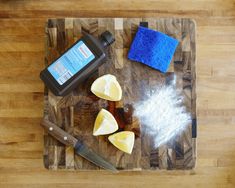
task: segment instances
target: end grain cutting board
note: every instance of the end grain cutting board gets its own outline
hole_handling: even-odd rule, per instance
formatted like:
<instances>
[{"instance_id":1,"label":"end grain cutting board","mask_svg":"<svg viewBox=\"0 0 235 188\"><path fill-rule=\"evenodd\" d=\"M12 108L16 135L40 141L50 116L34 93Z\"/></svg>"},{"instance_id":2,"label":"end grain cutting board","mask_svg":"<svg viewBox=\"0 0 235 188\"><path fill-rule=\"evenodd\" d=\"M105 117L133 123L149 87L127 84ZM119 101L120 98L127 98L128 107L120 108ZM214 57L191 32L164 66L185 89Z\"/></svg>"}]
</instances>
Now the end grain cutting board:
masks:
<instances>
[{"instance_id":1,"label":"end grain cutting board","mask_svg":"<svg viewBox=\"0 0 235 188\"><path fill-rule=\"evenodd\" d=\"M69 95L65 97L56 97L45 89L45 100L44 117L48 119L75 136L81 138L91 148L114 164L118 169L131 170L149 169L153 170L158 169L190 169L195 166L196 158L196 123L195 58L196 54L195 41L195 24L191 19L167 18L81 18L77 19L70 18L66 19L49 19L46 25L46 54L45 61L47 66L61 54L81 36L82 31L88 32L96 36L106 30L110 31L115 35L116 41L108 50L108 61L103 65L86 81L82 84ZM176 74L176 83L177 89L181 90L184 95L186 108L192 115L192 124L180 135L159 148L154 149L152 141L146 134L138 120L132 116L133 104L145 98L146 92L159 85L164 85L169 83L173 78ZM148 22L148 27L165 33L179 40L180 42L173 59L169 70L165 75L140 63L133 63L127 59L127 53L138 26L141 22ZM120 126L125 130L133 130L136 134L135 145L131 155L123 153L109 143L106 136L96 137L92 136L93 125L97 114L101 108L108 108L115 116ZM53 169L71 169L98 170L99 168L79 156L74 155L73 148L66 147L45 133L44 140L44 163L46 168ZM98 77L107 73L114 74L117 78L123 90L123 99L119 102L109 102L99 99L90 92L91 83Z\"/></svg>"}]
</instances>

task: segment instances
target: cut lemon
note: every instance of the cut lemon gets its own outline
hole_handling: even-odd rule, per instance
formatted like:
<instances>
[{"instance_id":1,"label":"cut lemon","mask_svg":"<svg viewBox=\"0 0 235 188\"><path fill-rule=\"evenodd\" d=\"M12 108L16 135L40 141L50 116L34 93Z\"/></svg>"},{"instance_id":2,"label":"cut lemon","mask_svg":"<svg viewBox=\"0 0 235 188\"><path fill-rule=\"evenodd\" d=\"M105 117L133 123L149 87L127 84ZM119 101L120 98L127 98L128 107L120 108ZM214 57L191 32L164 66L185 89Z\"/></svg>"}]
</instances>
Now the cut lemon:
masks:
<instances>
[{"instance_id":1,"label":"cut lemon","mask_svg":"<svg viewBox=\"0 0 235 188\"><path fill-rule=\"evenodd\" d=\"M121 100L122 94L122 90L119 83L118 82L115 76L110 74L106 74L96 79L93 83L91 87L91 91L98 97L111 101L117 101Z\"/></svg>"},{"instance_id":2,"label":"cut lemon","mask_svg":"<svg viewBox=\"0 0 235 188\"><path fill-rule=\"evenodd\" d=\"M114 132L118 130L118 125L115 119L112 114L108 111L104 109L101 109L101 110L98 114L96 118L94 126L93 133L94 136L103 135L109 134Z\"/></svg>"},{"instance_id":3,"label":"cut lemon","mask_svg":"<svg viewBox=\"0 0 235 188\"><path fill-rule=\"evenodd\" d=\"M135 137L133 132L129 131L123 131L118 133L117 133L109 136L108 138L111 143L115 146L122 151L127 152L125 153L131 154L131 153L133 149Z\"/></svg>"}]
</instances>

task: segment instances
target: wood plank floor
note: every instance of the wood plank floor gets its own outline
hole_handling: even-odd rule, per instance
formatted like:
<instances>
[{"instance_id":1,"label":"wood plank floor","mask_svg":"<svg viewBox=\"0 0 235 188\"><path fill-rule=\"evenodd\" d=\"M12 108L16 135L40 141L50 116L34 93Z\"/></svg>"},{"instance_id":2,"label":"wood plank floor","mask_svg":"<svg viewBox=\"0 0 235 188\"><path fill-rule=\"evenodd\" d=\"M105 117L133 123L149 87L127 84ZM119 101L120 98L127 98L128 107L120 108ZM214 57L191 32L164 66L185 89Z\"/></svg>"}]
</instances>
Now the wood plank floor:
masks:
<instances>
[{"instance_id":1,"label":"wood plank floor","mask_svg":"<svg viewBox=\"0 0 235 188\"><path fill-rule=\"evenodd\" d=\"M139 0L133 1L121 0L117 1L111 0L93 1L89 0L83 1L72 0L68 1L30 0L0 0L0 132L0 187L81 187L144 187L211 187L235 187L235 0L182 0L178 1L172 0ZM198 152L197 167L191 171L125 172L113 175L108 172L50 172L44 169L42 159L43 142L42 137L43 130L39 125L43 107L43 85L38 76L44 65L44 32L45 20L50 17L69 17L75 17L168 17L187 17L194 18L197 23L197 103L198 111Z\"/></svg>"}]
</instances>

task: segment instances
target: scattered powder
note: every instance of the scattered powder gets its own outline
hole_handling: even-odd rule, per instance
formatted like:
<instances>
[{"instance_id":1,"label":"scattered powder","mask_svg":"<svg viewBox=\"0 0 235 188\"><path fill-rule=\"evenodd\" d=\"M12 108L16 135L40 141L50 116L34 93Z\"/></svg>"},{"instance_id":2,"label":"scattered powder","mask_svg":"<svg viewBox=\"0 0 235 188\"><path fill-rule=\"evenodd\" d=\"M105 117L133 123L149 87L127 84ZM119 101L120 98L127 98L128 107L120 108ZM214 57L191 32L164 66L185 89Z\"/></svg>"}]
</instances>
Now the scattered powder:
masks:
<instances>
[{"instance_id":1,"label":"scattered powder","mask_svg":"<svg viewBox=\"0 0 235 188\"><path fill-rule=\"evenodd\" d=\"M167 142L183 131L184 131L187 126L191 123L191 115L188 113L183 105L183 98L173 85L168 85L170 86L157 87L155 91L151 91L152 95L147 98L147 99L136 104L134 107L135 108L134 115L140 119L142 128L154 139L155 148L156 148Z\"/></svg>"}]
</instances>

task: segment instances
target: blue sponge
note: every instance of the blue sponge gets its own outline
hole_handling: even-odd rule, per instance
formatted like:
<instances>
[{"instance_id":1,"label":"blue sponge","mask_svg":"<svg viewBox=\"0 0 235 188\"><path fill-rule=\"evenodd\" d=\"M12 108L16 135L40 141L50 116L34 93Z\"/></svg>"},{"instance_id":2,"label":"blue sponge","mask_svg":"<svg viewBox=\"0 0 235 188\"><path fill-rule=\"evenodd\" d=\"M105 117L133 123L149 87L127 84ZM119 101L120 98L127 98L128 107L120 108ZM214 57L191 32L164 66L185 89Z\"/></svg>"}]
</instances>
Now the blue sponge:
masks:
<instances>
[{"instance_id":1,"label":"blue sponge","mask_svg":"<svg viewBox=\"0 0 235 188\"><path fill-rule=\"evenodd\" d=\"M140 62L153 68L165 73L168 70L170 63L175 51L178 44L178 41L175 39L166 35L166 34L143 27L139 26L138 30L129 50L128 57L131 60L135 61Z\"/></svg>"}]
</instances>

